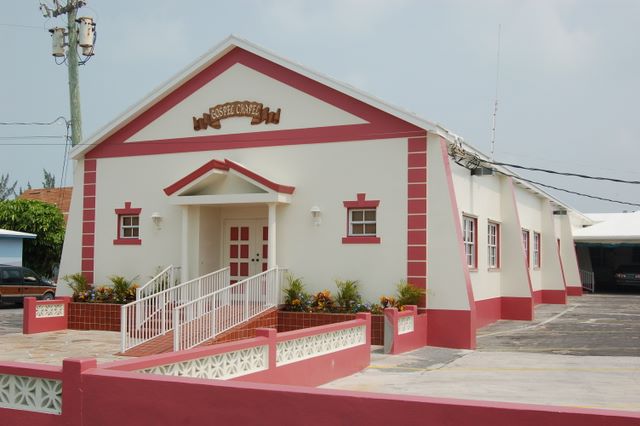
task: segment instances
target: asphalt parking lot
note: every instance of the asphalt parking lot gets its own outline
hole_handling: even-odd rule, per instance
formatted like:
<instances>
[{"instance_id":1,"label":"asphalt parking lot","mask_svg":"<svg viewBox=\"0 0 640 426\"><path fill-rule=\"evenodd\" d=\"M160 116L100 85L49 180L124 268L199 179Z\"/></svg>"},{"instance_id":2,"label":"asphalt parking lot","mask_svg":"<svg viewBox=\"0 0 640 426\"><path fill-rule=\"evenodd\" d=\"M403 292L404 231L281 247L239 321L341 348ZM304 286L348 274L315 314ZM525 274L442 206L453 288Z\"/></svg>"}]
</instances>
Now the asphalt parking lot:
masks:
<instances>
[{"instance_id":1,"label":"asphalt parking lot","mask_svg":"<svg viewBox=\"0 0 640 426\"><path fill-rule=\"evenodd\" d=\"M509 321L499 321L478 331L477 349L481 351L502 351L591 356L629 356L640 357L640 294L587 294L580 297L571 297L568 305L540 305L536 307L535 320L531 322Z\"/></svg>"},{"instance_id":2,"label":"asphalt parking lot","mask_svg":"<svg viewBox=\"0 0 640 426\"><path fill-rule=\"evenodd\" d=\"M426 347L397 356L384 355L380 348L374 349L370 367L357 374L326 384L326 388L398 394L578 407L640 411L640 299L640 295L613 295L599 294L570 298L568 305L538 305L535 321L500 321L478 331L478 346L476 351Z\"/></svg>"}]
</instances>

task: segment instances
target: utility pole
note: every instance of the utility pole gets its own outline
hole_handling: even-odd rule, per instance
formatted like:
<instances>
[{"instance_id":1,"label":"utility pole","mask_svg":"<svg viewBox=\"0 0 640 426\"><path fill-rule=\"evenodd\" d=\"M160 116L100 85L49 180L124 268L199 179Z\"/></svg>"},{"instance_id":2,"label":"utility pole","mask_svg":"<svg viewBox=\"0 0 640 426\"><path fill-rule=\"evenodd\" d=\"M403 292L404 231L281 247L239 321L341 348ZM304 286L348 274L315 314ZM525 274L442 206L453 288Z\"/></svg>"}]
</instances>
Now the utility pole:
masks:
<instances>
[{"instance_id":1,"label":"utility pole","mask_svg":"<svg viewBox=\"0 0 640 426\"><path fill-rule=\"evenodd\" d=\"M51 8L41 1L40 9L45 17L57 17L64 14L68 15L66 33L63 28L57 27L49 30L52 34L52 55L57 58L64 57L67 63L71 125L71 137L72 147L82 142L82 123L80 101L79 74L79 65L83 65L94 55L95 25L92 18L86 17L77 18L77 10L86 4L86 0L67 0L66 6L61 6L59 0L53 0L55 8ZM78 47L82 47L82 53L85 58L81 61L78 54ZM65 43L65 36L68 36L68 43Z\"/></svg>"}]
</instances>

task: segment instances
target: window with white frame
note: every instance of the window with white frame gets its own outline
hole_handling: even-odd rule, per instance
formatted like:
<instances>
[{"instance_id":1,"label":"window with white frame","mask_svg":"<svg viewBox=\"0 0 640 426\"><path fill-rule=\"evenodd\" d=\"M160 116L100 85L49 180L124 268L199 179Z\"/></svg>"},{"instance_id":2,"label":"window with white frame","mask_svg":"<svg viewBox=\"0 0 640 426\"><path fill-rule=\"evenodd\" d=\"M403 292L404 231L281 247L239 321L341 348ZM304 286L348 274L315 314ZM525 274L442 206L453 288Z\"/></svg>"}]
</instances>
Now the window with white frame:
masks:
<instances>
[{"instance_id":1,"label":"window with white frame","mask_svg":"<svg viewBox=\"0 0 640 426\"><path fill-rule=\"evenodd\" d=\"M119 238L124 239L139 239L139 215L119 215Z\"/></svg>"},{"instance_id":2,"label":"window with white frame","mask_svg":"<svg viewBox=\"0 0 640 426\"><path fill-rule=\"evenodd\" d=\"M530 263L530 251L529 244L530 234L528 230L524 229L522 231L522 237L524 253L525 253L526 263L527 267L529 267Z\"/></svg>"},{"instance_id":3,"label":"window with white frame","mask_svg":"<svg viewBox=\"0 0 640 426\"><path fill-rule=\"evenodd\" d=\"M377 229L376 214L376 209L349 209L349 236L376 236Z\"/></svg>"},{"instance_id":4,"label":"window with white frame","mask_svg":"<svg viewBox=\"0 0 640 426\"><path fill-rule=\"evenodd\" d=\"M534 231L533 236L533 267L535 268L539 268L541 264L540 252L541 242L540 234Z\"/></svg>"},{"instance_id":5,"label":"window with white frame","mask_svg":"<svg viewBox=\"0 0 640 426\"><path fill-rule=\"evenodd\" d=\"M463 216L463 239L465 254L467 265L471 268L477 268L477 219L473 217Z\"/></svg>"},{"instance_id":6,"label":"window with white frame","mask_svg":"<svg viewBox=\"0 0 640 426\"><path fill-rule=\"evenodd\" d=\"M500 265L499 257L500 253L500 237L499 224L494 222L488 222L487 235L488 259L488 267L492 269L497 269Z\"/></svg>"}]
</instances>

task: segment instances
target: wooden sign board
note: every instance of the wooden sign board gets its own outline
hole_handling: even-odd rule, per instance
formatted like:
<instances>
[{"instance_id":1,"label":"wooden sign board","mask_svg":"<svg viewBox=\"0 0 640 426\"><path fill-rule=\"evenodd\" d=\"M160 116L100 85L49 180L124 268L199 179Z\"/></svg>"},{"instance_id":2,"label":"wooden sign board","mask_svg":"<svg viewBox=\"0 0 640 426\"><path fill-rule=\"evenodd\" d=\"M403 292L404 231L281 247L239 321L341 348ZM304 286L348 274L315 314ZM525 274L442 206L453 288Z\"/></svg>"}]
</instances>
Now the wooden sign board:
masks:
<instances>
[{"instance_id":1,"label":"wooden sign board","mask_svg":"<svg viewBox=\"0 0 640 426\"><path fill-rule=\"evenodd\" d=\"M193 127L195 131L204 130L210 127L216 129L221 129L220 121L227 118L234 117L251 117L251 125L256 125L264 122L266 124L279 124L281 111L279 107L276 112L272 112L269 107L264 108L262 103L247 101L236 101L217 105L210 108L208 113L203 113L201 117L193 117Z\"/></svg>"}]
</instances>

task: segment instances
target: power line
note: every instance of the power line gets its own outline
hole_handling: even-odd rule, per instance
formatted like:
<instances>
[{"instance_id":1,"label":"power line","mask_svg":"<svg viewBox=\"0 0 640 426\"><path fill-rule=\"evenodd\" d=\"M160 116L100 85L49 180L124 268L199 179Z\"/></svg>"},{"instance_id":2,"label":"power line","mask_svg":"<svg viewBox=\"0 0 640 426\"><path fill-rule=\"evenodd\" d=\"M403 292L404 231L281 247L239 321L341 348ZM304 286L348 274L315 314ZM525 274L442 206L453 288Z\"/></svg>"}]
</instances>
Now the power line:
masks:
<instances>
[{"instance_id":1,"label":"power line","mask_svg":"<svg viewBox=\"0 0 640 426\"><path fill-rule=\"evenodd\" d=\"M68 125L69 121L64 117L60 116L58 117L52 121L48 122L22 122L18 121L12 122L0 122L0 125L9 126L27 126L31 125L38 126L43 126L52 125L62 120L65 124L66 125Z\"/></svg>"},{"instance_id":2,"label":"power line","mask_svg":"<svg viewBox=\"0 0 640 426\"><path fill-rule=\"evenodd\" d=\"M598 176L594 176L577 173L567 172L561 172L553 170L519 165L510 163L490 161L483 160L484 163L492 164L533 171L548 173L558 175L566 176L577 177L596 180L609 181L619 183L636 184L640 184L640 181L634 180L628 180Z\"/></svg>"},{"instance_id":3,"label":"power line","mask_svg":"<svg viewBox=\"0 0 640 426\"><path fill-rule=\"evenodd\" d=\"M66 135L32 135L28 136L0 136L0 140L14 140L35 139L51 139L66 138ZM4 145L21 145L25 146L38 145L54 145L52 144L12 144L1 144ZM61 145L63 144L58 144Z\"/></svg>"},{"instance_id":4,"label":"power line","mask_svg":"<svg viewBox=\"0 0 640 426\"><path fill-rule=\"evenodd\" d=\"M503 175L515 178L519 180L552 189L576 195L593 199L631 206L640 207L640 203L635 203L617 200L607 198L583 193L562 188L551 185L546 184L510 174L496 170L499 173Z\"/></svg>"}]
</instances>

